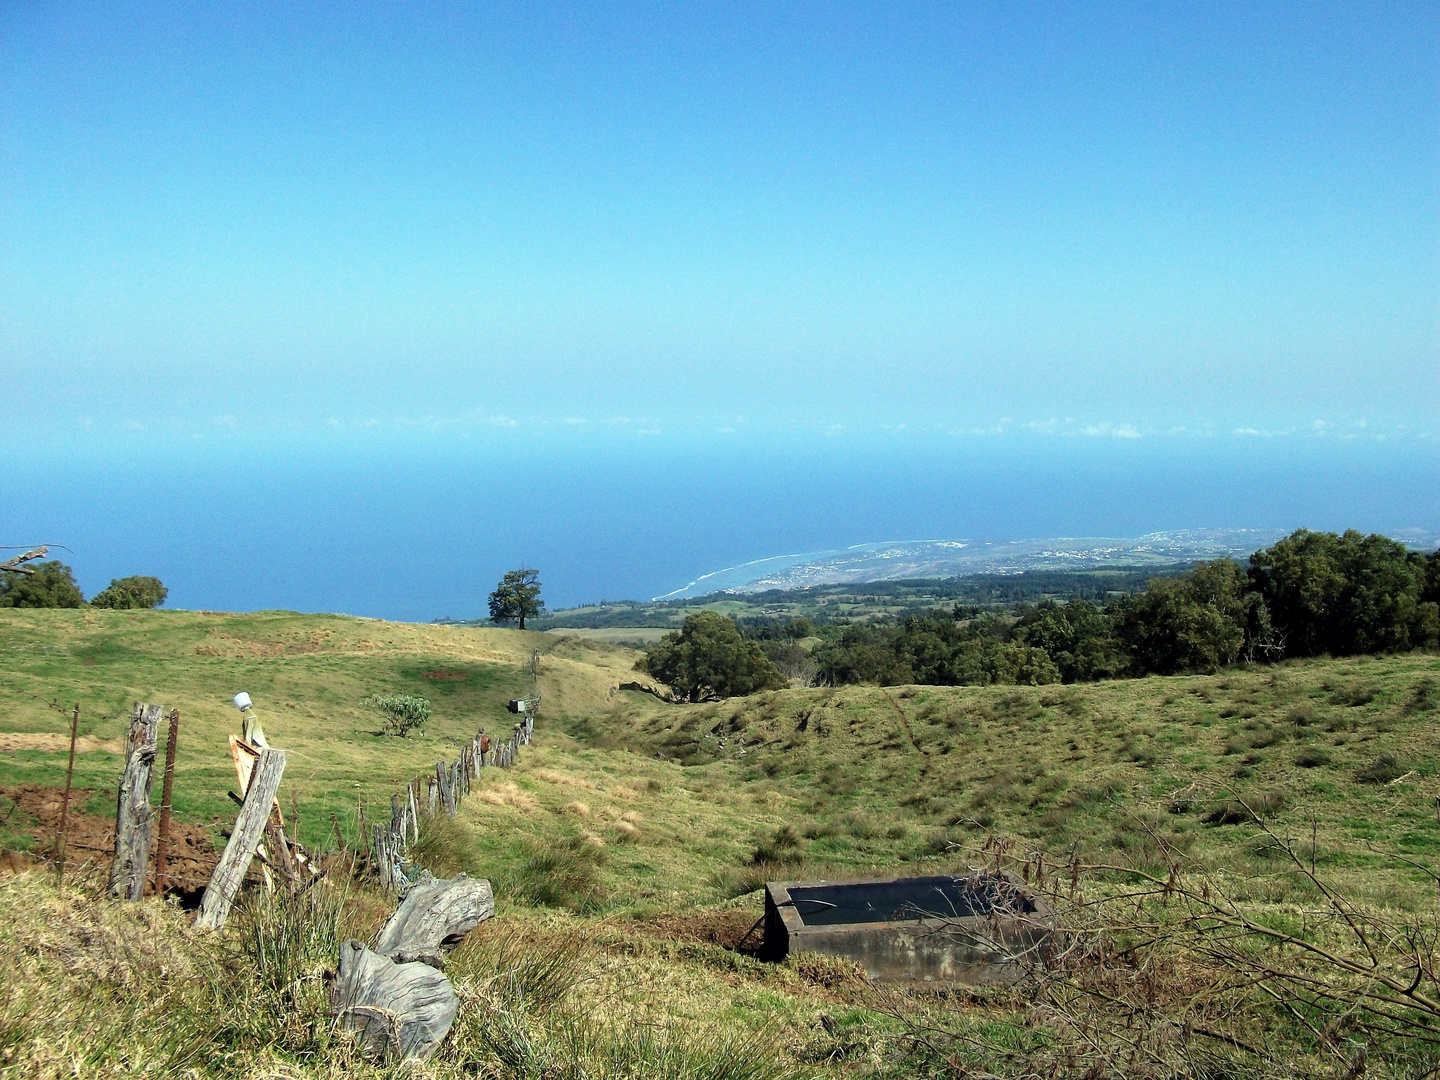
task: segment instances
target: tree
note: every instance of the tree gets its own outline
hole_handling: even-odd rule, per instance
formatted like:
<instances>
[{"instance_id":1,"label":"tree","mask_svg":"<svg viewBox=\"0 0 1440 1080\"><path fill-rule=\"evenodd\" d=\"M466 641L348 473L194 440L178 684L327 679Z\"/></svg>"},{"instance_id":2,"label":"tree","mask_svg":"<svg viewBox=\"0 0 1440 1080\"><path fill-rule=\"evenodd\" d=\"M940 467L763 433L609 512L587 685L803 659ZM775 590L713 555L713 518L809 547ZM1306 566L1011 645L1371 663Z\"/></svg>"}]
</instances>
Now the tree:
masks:
<instances>
[{"instance_id":1,"label":"tree","mask_svg":"<svg viewBox=\"0 0 1440 1080\"><path fill-rule=\"evenodd\" d=\"M843 627L837 637L823 641L813 653L819 679L824 683L836 685L855 683L870 683L884 686L916 682L913 670L896 654L896 629L865 623L854 623Z\"/></svg>"},{"instance_id":2,"label":"tree","mask_svg":"<svg viewBox=\"0 0 1440 1080\"><path fill-rule=\"evenodd\" d=\"M145 576L131 576L120 579L112 579L109 586L90 600L90 606L113 609L151 609L164 604L169 592L157 577Z\"/></svg>"},{"instance_id":3,"label":"tree","mask_svg":"<svg viewBox=\"0 0 1440 1080\"><path fill-rule=\"evenodd\" d=\"M687 617L681 629L667 634L637 663L637 668L667 684L678 695L691 703L747 694L786 687L787 680L766 657L759 643L745 638L733 620L712 611L702 611Z\"/></svg>"},{"instance_id":4,"label":"tree","mask_svg":"<svg viewBox=\"0 0 1440 1080\"><path fill-rule=\"evenodd\" d=\"M1063 605L1047 600L1020 619L1013 634L1030 645L1045 650L1053 660L1065 683L1115 678L1125 673L1130 660L1115 635L1110 616L1088 600L1076 598Z\"/></svg>"},{"instance_id":5,"label":"tree","mask_svg":"<svg viewBox=\"0 0 1440 1080\"><path fill-rule=\"evenodd\" d=\"M0 607L19 608L78 608L83 604L84 598L74 578L71 568L56 560L36 563L31 574L6 573L0 576Z\"/></svg>"},{"instance_id":6,"label":"tree","mask_svg":"<svg viewBox=\"0 0 1440 1080\"><path fill-rule=\"evenodd\" d=\"M499 623L519 622L519 629L525 630L525 618L538 616L544 609L544 602L540 598L541 584L538 580L538 571L530 568L521 568L507 572L489 597L489 610L492 621Z\"/></svg>"},{"instance_id":7,"label":"tree","mask_svg":"<svg viewBox=\"0 0 1440 1080\"><path fill-rule=\"evenodd\" d=\"M1334 655L1403 650L1434 645L1440 635L1440 611L1431 592L1435 562L1386 537L1349 530L1342 535L1298 530L1287 538L1250 556L1249 584L1263 600L1272 625L1285 642L1288 654L1301 656Z\"/></svg>"},{"instance_id":8,"label":"tree","mask_svg":"<svg viewBox=\"0 0 1440 1080\"><path fill-rule=\"evenodd\" d=\"M1141 673L1170 674L1195 671L1210 672L1235 661L1244 645L1249 613L1255 597L1246 591L1246 578L1240 566L1230 559L1203 563L1181 578L1154 578L1144 590L1127 598L1118 605L1117 631Z\"/></svg>"}]
</instances>

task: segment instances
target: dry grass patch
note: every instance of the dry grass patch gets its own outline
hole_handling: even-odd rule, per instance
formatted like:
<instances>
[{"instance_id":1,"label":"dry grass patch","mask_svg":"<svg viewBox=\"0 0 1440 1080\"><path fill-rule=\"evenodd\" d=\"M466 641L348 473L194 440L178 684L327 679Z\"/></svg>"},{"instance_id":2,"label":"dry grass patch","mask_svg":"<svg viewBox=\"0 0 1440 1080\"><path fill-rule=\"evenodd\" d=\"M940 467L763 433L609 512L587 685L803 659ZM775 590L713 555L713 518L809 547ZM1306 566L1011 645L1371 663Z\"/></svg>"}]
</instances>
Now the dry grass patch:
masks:
<instances>
[{"instance_id":1,"label":"dry grass patch","mask_svg":"<svg viewBox=\"0 0 1440 1080\"><path fill-rule=\"evenodd\" d=\"M549 769L536 769L529 771L528 775L553 784L589 790L595 790L597 786L593 781L575 775L563 773Z\"/></svg>"},{"instance_id":2,"label":"dry grass patch","mask_svg":"<svg viewBox=\"0 0 1440 1080\"><path fill-rule=\"evenodd\" d=\"M518 787L515 783L507 781L485 788L477 793L478 799L492 805L510 807L526 812L537 811L539 804L534 796Z\"/></svg>"}]
</instances>

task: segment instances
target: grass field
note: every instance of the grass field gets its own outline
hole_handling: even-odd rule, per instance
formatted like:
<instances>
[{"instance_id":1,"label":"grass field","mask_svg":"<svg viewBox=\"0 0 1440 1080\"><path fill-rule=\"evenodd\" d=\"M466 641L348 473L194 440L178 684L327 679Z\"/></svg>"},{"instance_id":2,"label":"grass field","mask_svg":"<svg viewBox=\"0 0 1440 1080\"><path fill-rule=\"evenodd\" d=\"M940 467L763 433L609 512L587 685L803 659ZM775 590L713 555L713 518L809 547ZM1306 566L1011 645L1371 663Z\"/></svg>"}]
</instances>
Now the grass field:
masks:
<instances>
[{"instance_id":1,"label":"grass field","mask_svg":"<svg viewBox=\"0 0 1440 1080\"><path fill-rule=\"evenodd\" d=\"M1033 1005L1005 995L952 998L876 990L839 962L763 964L729 948L760 915L758 887L766 878L960 870L1002 848L1021 862L1035 853L1169 874L1172 866L1223 885L1244 911L1318 929L1314 889L1276 840L1294 836L1317 872L1371 914L1434 926L1440 783L1440 660L1427 654L1287 664L1206 676L1034 688L853 687L782 691L721 703L682 707L614 686L633 680L634 650L593 638L277 613L0 611L0 787L62 782L68 717L48 703L83 709L77 779L97 813L112 812L120 739L134 699L182 709L176 811L196 825L233 820L225 735L239 726L230 695L251 692L272 742L292 753L281 799L298 807L306 840L323 843L333 813L352 830L357 799L384 804L402 779L446 757L480 725L507 730L506 698L528 692L531 649L540 649L541 720L516 769L488 772L456 820L429 828L419 851L438 873L467 868L495 882L498 913L454 968L463 997L509 1035L466 1026L430 1069L438 1075L553 1076L1025 1075L1025 1060L1061 1061L1057 1075L1082 1075L1094 1053L1066 1073L1059 1037L1024 1021ZM24 912L63 909L75 926L102 926L72 948L75 968L118 963L138 918L188 942L182 916L155 902L120 910L24 873L0 887L7 1002L59 995L48 1007L72 1019L41 1030L8 1004L0 1049L40 1037L50 1065L14 1075L117 1075L115 1054L69 1072L64 1041L78 1039L83 1011L65 995L75 976L32 946L49 931ZM199 1075L334 1075L369 1068L310 1032L205 1036L248 1051L227 1064L196 1066ZM1337 1035L1334 1047L1273 1016L1255 1029L1289 1058L1258 1068L1242 1053L1215 1075L1342 1075L1356 1049ZM424 693L435 707L423 736L385 738L365 696L391 692ZM501 975L520 955L557 957L568 974L548 1005L540 974L531 998L504 998ZM1373 1049L1369 1075L1424 1076L1422 1059ZM343 918L350 933L375 925L380 902L356 885ZM983 1043L989 1051L940 1050L925 1025ZM1183 1075L1124 1062L1123 1053L1095 1075ZM3 842L44 846L11 814ZM751 1072L704 1070L721 1058L755 1064ZM1021 1060L994 1056L996 1040L1022 1048ZM194 966L218 946L195 942ZM117 1002L131 977L112 972Z\"/></svg>"},{"instance_id":2,"label":"grass field","mask_svg":"<svg viewBox=\"0 0 1440 1080\"><path fill-rule=\"evenodd\" d=\"M402 780L447 759L481 727L506 732L515 718L505 711L506 700L531 691L528 663L532 648L546 655L539 688L556 715L602 701L608 687L628 676L628 656L545 635L274 612L235 616L190 612L3 611L0 621L0 784L55 783L68 746L69 710L79 703L83 752L77 756L75 785L95 792L93 810L104 813L112 798L132 702L149 701L180 709L182 720L174 799L177 813L195 822L231 821L228 792L235 784L225 738L239 730L239 716L229 700L239 689L251 693L270 741L290 752L285 792L300 802L302 839L317 843L330 832L330 813L353 825L357 800L387 801ZM363 703L375 693L416 693L431 699L434 716L424 730L402 741L380 735L381 715Z\"/></svg>"}]
</instances>

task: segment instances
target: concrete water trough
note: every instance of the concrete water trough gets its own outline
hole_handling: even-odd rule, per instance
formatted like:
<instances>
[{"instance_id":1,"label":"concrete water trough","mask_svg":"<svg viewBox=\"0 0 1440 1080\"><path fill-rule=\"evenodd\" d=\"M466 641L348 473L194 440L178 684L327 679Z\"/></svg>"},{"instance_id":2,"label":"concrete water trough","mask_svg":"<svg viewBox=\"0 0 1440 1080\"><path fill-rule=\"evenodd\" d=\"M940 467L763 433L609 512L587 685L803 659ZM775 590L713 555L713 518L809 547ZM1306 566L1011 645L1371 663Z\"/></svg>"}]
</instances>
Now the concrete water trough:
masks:
<instances>
[{"instance_id":1,"label":"concrete water trough","mask_svg":"<svg viewBox=\"0 0 1440 1080\"><path fill-rule=\"evenodd\" d=\"M858 962L872 979L981 985L1014 982L1039 962L1055 929L1050 911L1013 875L983 871L966 877L938 876L905 878L767 883L763 956L778 961L793 953L810 952L846 958Z\"/></svg>"}]
</instances>

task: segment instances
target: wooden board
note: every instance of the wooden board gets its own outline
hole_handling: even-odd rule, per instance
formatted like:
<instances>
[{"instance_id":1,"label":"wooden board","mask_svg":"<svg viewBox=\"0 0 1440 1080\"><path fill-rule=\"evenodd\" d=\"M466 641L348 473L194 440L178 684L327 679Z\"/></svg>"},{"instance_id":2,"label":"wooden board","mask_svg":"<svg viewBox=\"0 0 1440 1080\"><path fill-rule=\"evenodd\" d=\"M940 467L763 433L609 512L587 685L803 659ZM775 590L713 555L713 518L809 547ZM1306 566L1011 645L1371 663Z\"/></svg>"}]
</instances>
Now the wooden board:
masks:
<instances>
[{"instance_id":1,"label":"wooden board","mask_svg":"<svg viewBox=\"0 0 1440 1080\"><path fill-rule=\"evenodd\" d=\"M274 748L266 748L260 752L243 804L226 847L206 889L196 926L218 930L223 926L266 827L286 763L286 753Z\"/></svg>"}]
</instances>

